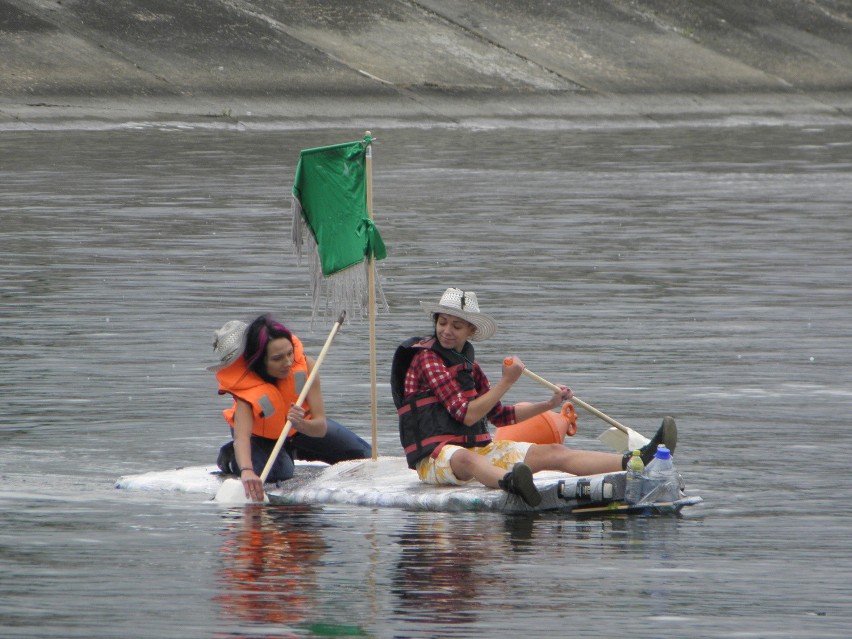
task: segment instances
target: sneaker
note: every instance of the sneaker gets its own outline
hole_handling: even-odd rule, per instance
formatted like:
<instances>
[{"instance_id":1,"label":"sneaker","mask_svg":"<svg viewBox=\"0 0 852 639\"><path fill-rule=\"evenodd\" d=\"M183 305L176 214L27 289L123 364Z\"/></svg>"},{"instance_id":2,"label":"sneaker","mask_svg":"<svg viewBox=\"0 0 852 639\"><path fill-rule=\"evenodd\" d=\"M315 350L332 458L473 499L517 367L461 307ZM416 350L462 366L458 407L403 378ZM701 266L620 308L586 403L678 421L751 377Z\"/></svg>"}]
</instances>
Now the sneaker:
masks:
<instances>
[{"instance_id":1,"label":"sneaker","mask_svg":"<svg viewBox=\"0 0 852 639\"><path fill-rule=\"evenodd\" d=\"M653 459L658 446L662 444L673 453L677 444L677 429L675 421L671 416L665 416L660 427L649 443L640 449L640 455L643 461L647 465Z\"/></svg>"},{"instance_id":2,"label":"sneaker","mask_svg":"<svg viewBox=\"0 0 852 639\"><path fill-rule=\"evenodd\" d=\"M500 488L511 494L517 495L521 497L527 505L534 507L538 506L542 500L541 494L538 491L533 480L533 474L530 468L526 464L519 462L514 465L513 470L508 472L498 483Z\"/></svg>"},{"instance_id":3,"label":"sneaker","mask_svg":"<svg viewBox=\"0 0 852 639\"><path fill-rule=\"evenodd\" d=\"M232 440L221 447L217 459L217 466L223 474L230 475L235 474L233 469L237 466L233 442Z\"/></svg>"}]
</instances>

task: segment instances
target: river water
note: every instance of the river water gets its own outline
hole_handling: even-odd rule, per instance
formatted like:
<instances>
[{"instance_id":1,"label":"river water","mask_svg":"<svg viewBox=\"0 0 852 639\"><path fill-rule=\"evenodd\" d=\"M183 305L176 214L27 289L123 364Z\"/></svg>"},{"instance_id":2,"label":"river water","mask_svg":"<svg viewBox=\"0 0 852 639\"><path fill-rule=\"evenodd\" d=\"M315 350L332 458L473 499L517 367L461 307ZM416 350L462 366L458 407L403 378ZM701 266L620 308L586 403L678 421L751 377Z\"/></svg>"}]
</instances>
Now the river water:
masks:
<instances>
[{"instance_id":1,"label":"river water","mask_svg":"<svg viewBox=\"0 0 852 639\"><path fill-rule=\"evenodd\" d=\"M848 119L720 119L709 120L530 124L519 129L490 123L374 127L375 220L389 249L379 273L390 310L377 320L379 453L400 454L387 378L395 344L430 327L417 301L436 298L450 284L473 290L501 328L477 353L487 373L496 378L502 356L519 354L533 372L571 386L580 398L648 435L666 413L677 417L681 437L676 460L689 492L706 500L675 518L591 519L413 512L340 506L224 508L194 494L115 490L118 476L211 463L227 433L210 373L212 331L227 320L273 311L317 354L330 327L311 323L307 265L298 266L289 242L289 193L299 149L359 139L364 131L231 123L82 125L0 131L0 341L3 357L0 465L0 635L7 638L366 637L743 637L848 638L852 632L849 414L852 410L852 216L852 122ZM344 327L322 368L328 413L370 439L369 323L356 319ZM584 414L571 445L602 450L603 422ZM538 401L547 391L521 380L507 400Z\"/></svg>"}]
</instances>

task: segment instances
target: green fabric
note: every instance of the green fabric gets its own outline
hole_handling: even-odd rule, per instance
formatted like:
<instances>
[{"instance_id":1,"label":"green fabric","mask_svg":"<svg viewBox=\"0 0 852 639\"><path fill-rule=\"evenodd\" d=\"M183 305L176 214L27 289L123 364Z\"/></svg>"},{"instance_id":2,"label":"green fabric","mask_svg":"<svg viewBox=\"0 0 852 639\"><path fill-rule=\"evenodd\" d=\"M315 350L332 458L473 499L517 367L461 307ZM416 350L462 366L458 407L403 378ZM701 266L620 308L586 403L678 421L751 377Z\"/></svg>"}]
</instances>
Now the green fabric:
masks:
<instances>
[{"instance_id":1,"label":"green fabric","mask_svg":"<svg viewBox=\"0 0 852 639\"><path fill-rule=\"evenodd\" d=\"M386 258L386 250L379 232L368 215L366 199L366 151L373 138L367 136L361 141L305 150L301 151L293 188L293 195L301 207L303 217L317 244L323 276L327 277L361 262L369 255L378 260Z\"/></svg>"}]
</instances>

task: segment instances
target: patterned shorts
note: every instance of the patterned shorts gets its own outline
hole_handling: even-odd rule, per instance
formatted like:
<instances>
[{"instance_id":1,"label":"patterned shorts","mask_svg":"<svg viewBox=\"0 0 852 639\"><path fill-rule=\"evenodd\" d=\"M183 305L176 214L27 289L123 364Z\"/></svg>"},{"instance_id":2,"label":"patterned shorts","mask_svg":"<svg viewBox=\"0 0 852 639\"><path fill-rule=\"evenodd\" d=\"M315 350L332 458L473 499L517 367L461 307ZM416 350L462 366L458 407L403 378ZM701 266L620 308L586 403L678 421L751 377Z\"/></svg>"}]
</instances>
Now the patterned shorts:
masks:
<instances>
[{"instance_id":1,"label":"patterned shorts","mask_svg":"<svg viewBox=\"0 0 852 639\"><path fill-rule=\"evenodd\" d=\"M450 460L453 454L464 448L449 444L443 447L436 458L428 456L418 462L416 467L419 479L426 483L440 485L463 485L473 480L464 481L460 480L453 474L450 464ZM485 457L494 465L509 471L515 463L523 461L529 449L532 444L503 440L494 440L486 446L470 448L469 450Z\"/></svg>"}]
</instances>

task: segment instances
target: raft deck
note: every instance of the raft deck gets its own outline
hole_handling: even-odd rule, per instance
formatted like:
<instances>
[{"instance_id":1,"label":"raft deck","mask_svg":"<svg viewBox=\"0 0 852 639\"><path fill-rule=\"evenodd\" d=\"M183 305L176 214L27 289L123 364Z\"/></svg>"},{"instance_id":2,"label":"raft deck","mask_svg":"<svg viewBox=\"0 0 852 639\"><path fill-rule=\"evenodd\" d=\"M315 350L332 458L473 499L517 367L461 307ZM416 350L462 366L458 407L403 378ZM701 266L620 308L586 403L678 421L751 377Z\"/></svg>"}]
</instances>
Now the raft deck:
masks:
<instances>
[{"instance_id":1,"label":"raft deck","mask_svg":"<svg viewBox=\"0 0 852 639\"><path fill-rule=\"evenodd\" d=\"M487 488L475 482L465 486L434 486L422 483L414 471L408 468L404 457L383 456L375 460L353 460L333 465L298 463L295 478L267 486L266 491L272 504L340 504L425 511L459 512L486 511L510 514L544 512L559 512L583 516L607 514L678 514L683 507L701 503L701 497L683 495L678 501L665 503L628 505L623 502L624 486L624 472L619 472L580 477L562 473L547 471L535 474L535 482L542 495L542 503L536 507L529 506L519 497L500 490ZM116 488L131 490L152 490L202 493L214 497L223 478L216 468L200 466L121 477L116 483Z\"/></svg>"}]
</instances>

